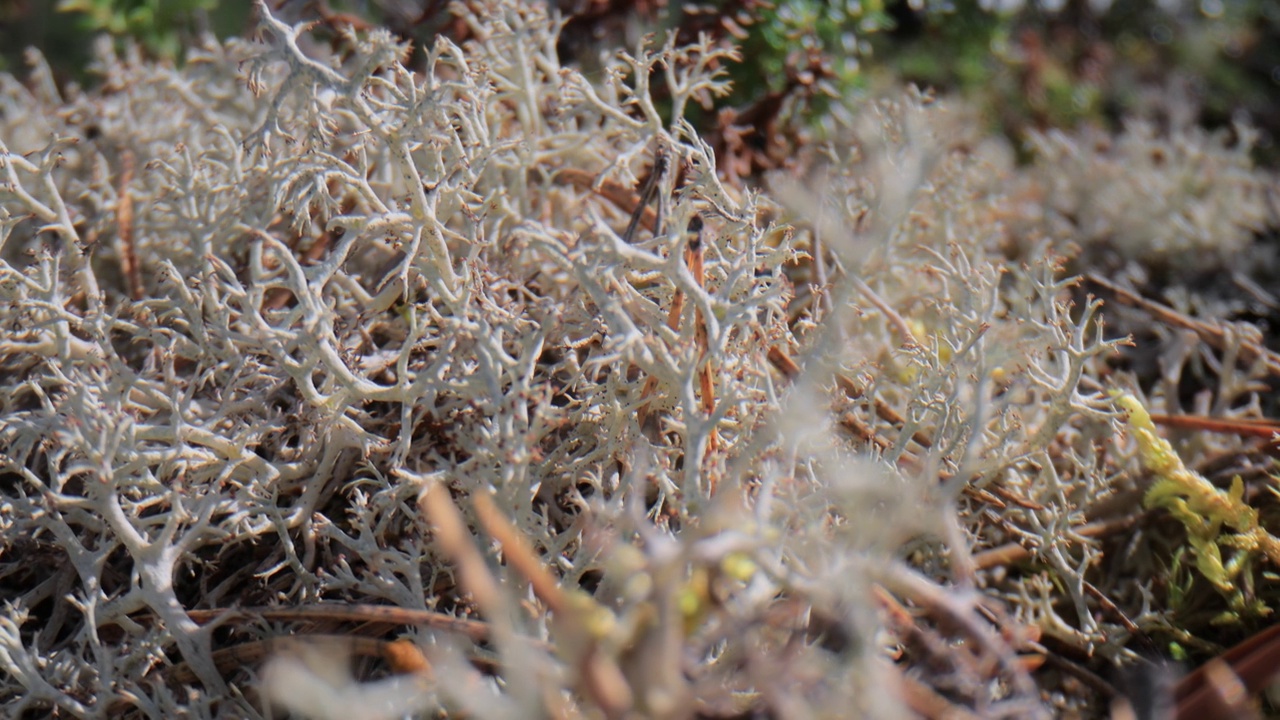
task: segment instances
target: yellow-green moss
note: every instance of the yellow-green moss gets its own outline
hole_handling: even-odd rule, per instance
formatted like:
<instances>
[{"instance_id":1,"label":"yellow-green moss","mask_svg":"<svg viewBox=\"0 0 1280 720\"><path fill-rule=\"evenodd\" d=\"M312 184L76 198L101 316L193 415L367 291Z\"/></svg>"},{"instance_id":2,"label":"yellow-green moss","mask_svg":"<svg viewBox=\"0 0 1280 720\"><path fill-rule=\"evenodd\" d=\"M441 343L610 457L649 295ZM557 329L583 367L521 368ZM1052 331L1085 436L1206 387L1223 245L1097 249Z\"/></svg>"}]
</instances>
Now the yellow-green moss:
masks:
<instances>
[{"instance_id":1,"label":"yellow-green moss","mask_svg":"<svg viewBox=\"0 0 1280 720\"><path fill-rule=\"evenodd\" d=\"M1185 526L1198 570L1223 593L1229 595L1234 609L1245 609L1244 597L1234 580L1252 558L1261 555L1273 563L1280 564L1280 541L1259 525L1257 511L1244 501L1244 484L1237 475L1228 491L1216 488L1209 480L1187 468L1168 441L1159 436L1148 412L1141 402L1131 395L1115 391L1113 395L1117 404L1129 413L1127 424L1138 444L1142 464L1155 475L1155 481L1143 497L1146 508L1165 508ZM1222 548L1236 549L1236 555L1224 563ZM1255 605L1253 611L1269 612L1264 606ZM1224 527L1234 532L1221 534Z\"/></svg>"}]
</instances>

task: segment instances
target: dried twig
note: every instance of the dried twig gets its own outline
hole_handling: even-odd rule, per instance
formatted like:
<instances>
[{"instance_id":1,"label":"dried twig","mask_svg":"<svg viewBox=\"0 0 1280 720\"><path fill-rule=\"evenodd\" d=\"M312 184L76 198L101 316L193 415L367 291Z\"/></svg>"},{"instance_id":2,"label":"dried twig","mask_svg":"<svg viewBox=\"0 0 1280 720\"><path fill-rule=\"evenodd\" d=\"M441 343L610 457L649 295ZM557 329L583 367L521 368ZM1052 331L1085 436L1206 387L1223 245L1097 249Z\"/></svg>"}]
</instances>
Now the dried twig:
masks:
<instances>
[{"instance_id":1,"label":"dried twig","mask_svg":"<svg viewBox=\"0 0 1280 720\"><path fill-rule=\"evenodd\" d=\"M144 295L139 262L136 251L134 235L134 201L130 191L130 187L136 168L136 159L132 150L125 148L120 151L120 174L117 186L117 194L118 200L116 216L120 251L120 261L122 273L125 277L129 298L134 301L141 301Z\"/></svg>"},{"instance_id":2,"label":"dried twig","mask_svg":"<svg viewBox=\"0 0 1280 720\"><path fill-rule=\"evenodd\" d=\"M431 676L431 665L418 647L411 640L401 639L390 641L353 635L309 634L304 636L285 636L241 643L214 651L213 656L214 663L220 673L228 674L239 668L256 664L284 648L304 640L308 642L330 642L345 649L354 656L383 659L395 673ZM192 668L185 662L172 667L164 674L169 681L178 684L189 684L197 681L198 677Z\"/></svg>"},{"instance_id":3,"label":"dried twig","mask_svg":"<svg viewBox=\"0 0 1280 720\"><path fill-rule=\"evenodd\" d=\"M1280 421L1265 419L1235 418L1218 418L1188 415L1171 415L1151 414L1151 420L1157 424L1180 429L1222 433L1265 438L1273 441L1280 432Z\"/></svg>"},{"instance_id":4,"label":"dried twig","mask_svg":"<svg viewBox=\"0 0 1280 720\"><path fill-rule=\"evenodd\" d=\"M1229 344L1227 325L1239 326L1243 331L1232 333L1239 345L1241 359L1248 363L1261 359L1270 375L1280 375L1280 354L1271 351L1253 336L1258 334L1257 329L1250 325L1217 321L1202 321L1187 316L1163 304L1149 300L1098 275L1092 273L1085 275L1089 281L1110 291L1123 303L1145 310L1157 319L1172 326L1193 331L1205 342L1219 351L1225 350Z\"/></svg>"},{"instance_id":5,"label":"dried twig","mask_svg":"<svg viewBox=\"0 0 1280 720\"><path fill-rule=\"evenodd\" d=\"M555 177L556 181L572 185L578 188L593 192L607 199L620 209L629 214L638 213L638 226L655 233L658 226L658 211L650 205L642 203L642 197L631 189L614 180L605 180L598 182L599 178L595 174L576 168L563 168L556 172Z\"/></svg>"},{"instance_id":6,"label":"dried twig","mask_svg":"<svg viewBox=\"0 0 1280 720\"><path fill-rule=\"evenodd\" d=\"M1272 626L1252 636L1186 676L1178 684L1174 694L1177 699L1177 717L1181 720L1214 720L1236 717L1238 702L1248 696L1257 695L1270 685L1280 672L1280 626ZM1233 703L1229 695L1224 697L1223 687L1237 686L1237 702Z\"/></svg>"},{"instance_id":7,"label":"dried twig","mask_svg":"<svg viewBox=\"0 0 1280 720\"><path fill-rule=\"evenodd\" d=\"M366 604L341 604L333 603L287 607L255 607L228 609L203 609L189 610L188 614L195 622L204 622L241 617L255 617L276 621L311 622L323 620L344 623L377 623L401 626L426 627L458 634L477 642L489 640L490 629L486 623L457 617L434 611Z\"/></svg>"}]
</instances>

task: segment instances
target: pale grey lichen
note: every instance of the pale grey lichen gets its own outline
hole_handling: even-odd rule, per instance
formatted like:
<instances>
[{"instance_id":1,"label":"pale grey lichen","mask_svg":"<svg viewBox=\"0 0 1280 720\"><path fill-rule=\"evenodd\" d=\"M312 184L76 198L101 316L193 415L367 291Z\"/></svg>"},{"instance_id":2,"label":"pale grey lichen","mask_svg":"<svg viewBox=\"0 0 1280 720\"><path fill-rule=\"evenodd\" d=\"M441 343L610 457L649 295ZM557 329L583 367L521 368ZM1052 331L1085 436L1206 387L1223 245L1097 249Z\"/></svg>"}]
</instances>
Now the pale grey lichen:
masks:
<instances>
[{"instance_id":1,"label":"pale grey lichen","mask_svg":"<svg viewBox=\"0 0 1280 720\"><path fill-rule=\"evenodd\" d=\"M1094 503L1116 492L1119 472L1099 457L1122 448L1116 415L1097 377L1112 348L1093 299L1078 306L1047 242L1029 241L1018 265L1003 260L1026 213L998 190L1013 171L959 151L957 126L939 103L917 93L860 108L822 161L756 192L721 183L711 149L681 116L686 105L726 90L718 69L735 54L707 39L689 47L650 43L606 61L597 80L557 61L557 21L538 6L506 0L458 7L472 39L462 46L439 38L419 71L402 65L405 49L383 30L349 38L350 57L308 57L298 46L300 32L262 12L262 42L204 43L179 70L98 48L99 89L61 96L38 57L29 83L0 76L0 416L3 612L0 616L0 701L13 716L55 708L71 716L256 717L250 672L224 673L214 662L215 630L191 620L194 609L339 601L465 612L472 602L416 501L424 489L444 483L460 497L487 493L567 588L599 582L588 621L549 615L529 577L501 573L514 615L496 641L497 682L468 663L469 641L418 632L436 666L437 702L477 717L616 713L620 697L640 716L673 717L766 708L782 716L895 716L912 689L932 685L982 716L1048 716L1044 684L1019 661L1019 619L1120 660L1127 652L1114 620L1093 614L1083 579L1099 552L1075 532ZM1046 574L988 578L973 551L1022 542L1067 591L1065 602L1046 597ZM661 151L672 159L657 196L665 223L624 239L630 191ZM267 667L272 698L326 677L288 659ZM929 639L965 638L982 664L928 657ZM684 261L694 215L704 220L705 282ZM895 622L885 595L927 611L916 631ZM889 660L891 647L916 642L909 672ZM1012 606L1003 629L989 622L994 598ZM616 669L613 687L576 657ZM253 638L283 631L264 622L236 631ZM649 83L664 78L663 103Z\"/></svg>"},{"instance_id":2,"label":"pale grey lichen","mask_svg":"<svg viewBox=\"0 0 1280 720\"><path fill-rule=\"evenodd\" d=\"M1035 155L1036 192L1043 200L1045 232L1056 238L1079 243L1096 252L1113 251L1125 260L1138 259L1149 265L1170 266L1183 273L1202 272L1222 267L1231 270L1246 269L1251 256L1245 252L1255 237L1277 222L1268 194L1274 192L1275 178L1253 166L1251 155L1257 137L1246 124L1213 133L1197 128L1178 128L1161 135L1151 123L1133 121L1115 138L1095 130L1073 135L1059 131L1032 134L1030 145Z\"/></svg>"}]
</instances>

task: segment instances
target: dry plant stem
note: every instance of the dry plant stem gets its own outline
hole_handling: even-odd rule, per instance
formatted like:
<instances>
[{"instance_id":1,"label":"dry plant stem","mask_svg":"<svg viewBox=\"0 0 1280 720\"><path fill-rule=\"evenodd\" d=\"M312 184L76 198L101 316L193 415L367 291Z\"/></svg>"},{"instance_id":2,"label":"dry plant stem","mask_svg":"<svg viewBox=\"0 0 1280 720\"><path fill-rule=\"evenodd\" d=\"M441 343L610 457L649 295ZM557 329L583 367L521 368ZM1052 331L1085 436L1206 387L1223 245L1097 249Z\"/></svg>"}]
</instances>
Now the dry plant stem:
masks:
<instances>
[{"instance_id":1,"label":"dry plant stem","mask_svg":"<svg viewBox=\"0 0 1280 720\"><path fill-rule=\"evenodd\" d=\"M864 442L875 446L878 451L884 452L892 448L892 443L875 432L872 428L851 412L847 412L840 417L840 424L856 437ZM903 459L907 458L904 454Z\"/></svg>"},{"instance_id":2,"label":"dry plant stem","mask_svg":"<svg viewBox=\"0 0 1280 720\"><path fill-rule=\"evenodd\" d=\"M471 497L477 518L487 533L502 546L505 562L529 582L535 595L542 600L553 613L564 614L569 608L565 593L534 553L527 541L498 509L489 495L479 492Z\"/></svg>"},{"instance_id":3,"label":"dry plant stem","mask_svg":"<svg viewBox=\"0 0 1280 720\"><path fill-rule=\"evenodd\" d=\"M1120 696L1119 690L1107 680L1080 664L1048 649L1038 643L1029 643L1025 650L1037 653L1044 663L1080 680L1105 699L1110 700Z\"/></svg>"},{"instance_id":4,"label":"dry plant stem","mask_svg":"<svg viewBox=\"0 0 1280 720\"><path fill-rule=\"evenodd\" d=\"M1254 635L1230 649L1212 661L1183 677L1177 685L1175 693L1178 703L1178 717L1193 720L1209 717L1228 717L1213 713L1220 703L1211 673L1211 667L1216 662L1218 667L1227 666L1242 684L1245 692L1251 696L1263 691L1274 682L1280 667L1280 626L1272 626Z\"/></svg>"},{"instance_id":5,"label":"dry plant stem","mask_svg":"<svg viewBox=\"0 0 1280 720\"><path fill-rule=\"evenodd\" d=\"M709 343L706 322L700 307L695 307L694 317L695 329L695 342L697 346L699 362L702 366L699 375L701 409L709 417L713 415L715 410L715 402L713 372L714 368L712 361L708 359ZM686 257L686 261L699 288L705 289L706 281L704 240L702 236L702 219L695 215L689 226L690 239ZM708 438L708 452L716 452L720 445L718 429L713 427ZM713 476L709 483L709 493L714 496L716 487L716 480Z\"/></svg>"},{"instance_id":6,"label":"dry plant stem","mask_svg":"<svg viewBox=\"0 0 1280 720\"><path fill-rule=\"evenodd\" d=\"M456 617L432 611L379 605L357 604L320 604L291 607L269 608L265 607L249 608L193 610L187 612L195 622L203 622L240 617L256 617L268 620L307 622L324 620L348 623L381 623L404 626L426 627L458 634L477 642L487 641L490 636L489 625L483 622Z\"/></svg>"},{"instance_id":7,"label":"dry plant stem","mask_svg":"<svg viewBox=\"0 0 1280 720\"><path fill-rule=\"evenodd\" d=\"M441 544L459 566L464 587L470 587L482 610L496 627L505 603L501 588L484 565L483 558L466 533L461 515L442 485L436 484L422 497L424 510L436 529ZM506 562L530 583L535 595L546 604L549 610L566 623L587 624L588 618L575 616L569 598L535 555L525 538L498 509L490 496L481 492L473 496L473 503L478 519L486 532L501 545ZM597 643L591 642L579 659L578 667L586 692L609 718L622 717L633 703L631 690L615 661L604 654ZM545 700L552 708L557 701L549 695Z\"/></svg>"},{"instance_id":8,"label":"dry plant stem","mask_svg":"<svg viewBox=\"0 0 1280 720\"><path fill-rule=\"evenodd\" d=\"M1230 419L1183 415L1170 416L1172 415L1151 414L1151 420L1157 424L1179 429L1235 434L1243 436L1260 437L1273 441L1280 432L1280 422L1267 419Z\"/></svg>"},{"instance_id":9,"label":"dry plant stem","mask_svg":"<svg viewBox=\"0 0 1280 720\"><path fill-rule=\"evenodd\" d=\"M802 371L800 367L787 353L777 346L770 346L767 352L767 359L786 379L793 381L800 377Z\"/></svg>"},{"instance_id":10,"label":"dry plant stem","mask_svg":"<svg viewBox=\"0 0 1280 720\"><path fill-rule=\"evenodd\" d=\"M659 212L650 204L641 205L642 198L633 190L614 180L602 180L594 174L577 168L564 168L556 172L554 177L555 181L572 185L580 189L592 191L608 200L626 213L638 213L638 225L651 232L656 232Z\"/></svg>"},{"instance_id":11,"label":"dry plant stem","mask_svg":"<svg viewBox=\"0 0 1280 720\"><path fill-rule=\"evenodd\" d=\"M419 497L419 506L433 528L436 542L447 557L452 558L459 574L460 586L470 594L483 615L488 619L493 641L500 652L503 672L516 673L512 691L530 697L528 693L536 692L537 686L526 681L520 686L519 670L514 669L515 663L529 662L531 658L522 650L531 647L516 632L514 607L509 595L495 576L489 571L486 561L467 529L463 516L444 485L438 482L433 484ZM493 509L481 510L484 500L477 503L477 513L482 514ZM543 698L543 705L555 698Z\"/></svg>"},{"instance_id":12,"label":"dry plant stem","mask_svg":"<svg viewBox=\"0 0 1280 720\"><path fill-rule=\"evenodd\" d=\"M444 485L435 483L420 497L420 506L435 532L436 541L448 557L452 558L458 568L461 586L469 592L481 612L492 624L493 630L497 631L500 625L509 623L501 586L489 571L483 556L475 546L463 518Z\"/></svg>"},{"instance_id":13,"label":"dry plant stem","mask_svg":"<svg viewBox=\"0 0 1280 720\"><path fill-rule=\"evenodd\" d=\"M1143 309L1159 320L1172 326L1192 330L1202 340L1221 352L1228 347L1227 332L1224 323L1196 320L1159 303L1147 299L1093 273L1086 275L1089 281L1111 291L1123 303ZM1251 338L1250 333L1238 333L1240 358L1245 362L1262 361L1269 374L1280 377L1280 356ZM1257 329L1250 326L1243 326L1255 333Z\"/></svg>"},{"instance_id":14,"label":"dry plant stem","mask_svg":"<svg viewBox=\"0 0 1280 720\"><path fill-rule=\"evenodd\" d=\"M599 610L592 600L573 606L567 594L536 555L525 537L498 509L489 494L479 493L473 496L473 504L479 521L489 535L501 545L506 563L528 581L536 597L540 598L561 623L589 629L594 623L593 611ZM609 718L621 718L634 704L633 693L616 660L605 653L596 639L592 637L578 659L577 668L583 680L583 689Z\"/></svg>"},{"instance_id":15,"label":"dry plant stem","mask_svg":"<svg viewBox=\"0 0 1280 720\"><path fill-rule=\"evenodd\" d=\"M136 157L131 149L125 148L120 153L120 174L118 185L117 223L121 269L126 281L128 294L131 300L138 301L144 297L140 268L135 246L134 231L134 204L130 189L136 168Z\"/></svg>"},{"instance_id":16,"label":"dry plant stem","mask_svg":"<svg viewBox=\"0 0 1280 720\"><path fill-rule=\"evenodd\" d=\"M976 490L994 495L1003 500L1028 510L1042 512L1047 510L1046 506L1040 503L1028 500L1005 488L997 485L993 485L986 488L973 488ZM1000 505L1004 505L998 499L995 504Z\"/></svg>"},{"instance_id":17,"label":"dry plant stem","mask_svg":"<svg viewBox=\"0 0 1280 720\"><path fill-rule=\"evenodd\" d=\"M1141 634L1141 629L1112 601L1100 590L1095 585L1085 580L1082 584L1085 591L1096 599L1103 610L1113 615L1127 631L1136 636Z\"/></svg>"},{"instance_id":18,"label":"dry plant stem","mask_svg":"<svg viewBox=\"0 0 1280 720\"><path fill-rule=\"evenodd\" d=\"M978 569L985 569L1022 562L1031 558L1036 550L1016 543L1010 543L973 554L973 565ZM1126 515L1118 518L1089 523L1075 529L1074 533L1083 537L1097 538L1123 531L1133 526L1139 518L1132 515Z\"/></svg>"},{"instance_id":19,"label":"dry plant stem","mask_svg":"<svg viewBox=\"0 0 1280 720\"><path fill-rule=\"evenodd\" d=\"M878 417L900 428L906 424L906 420L895 410L877 397L873 403L873 407ZM837 386L851 399L861 399L865 393L864 389L856 382L842 374L836 373L835 378ZM912 436L912 440L925 449L932 447L932 440L927 433L918 429Z\"/></svg>"},{"instance_id":20,"label":"dry plant stem","mask_svg":"<svg viewBox=\"0 0 1280 720\"><path fill-rule=\"evenodd\" d=\"M412 641L401 639L390 641L353 635L308 634L304 636L286 636L246 642L214 651L212 655L215 666L225 676L242 667L256 664L286 645L303 639L311 641L325 641L346 645L355 656L381 659L387 662L389 667L398 674L419 674L429 677L431 673L430 663ZM198 678L187 662L174 666L165 673L166 679L173 683L182 685L194 683Z\"/></svg>"}]
</instances>

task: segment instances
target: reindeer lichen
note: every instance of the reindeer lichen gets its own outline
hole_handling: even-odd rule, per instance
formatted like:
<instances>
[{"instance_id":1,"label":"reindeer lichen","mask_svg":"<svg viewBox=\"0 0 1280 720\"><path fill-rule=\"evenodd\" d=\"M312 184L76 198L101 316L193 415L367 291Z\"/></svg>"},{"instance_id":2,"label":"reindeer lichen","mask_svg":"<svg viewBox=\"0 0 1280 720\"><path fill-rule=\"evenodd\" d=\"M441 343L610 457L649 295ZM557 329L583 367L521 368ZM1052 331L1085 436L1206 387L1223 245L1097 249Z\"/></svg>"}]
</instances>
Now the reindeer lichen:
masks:
<instances>
[{"instance_id":1,"label":"reindeer lichen","mask_svg":"<svg viewBox=\"0 0 1280 720\"><path fill-rule=\"evenodd\" d=\"M1168 626L1142 577L1109 572L1094 514L1130 489L1109 361L1122 344L1037 225L1044 213L1011 191L1034 181L1034 172L1010 166L949 103L914 89L844 106L823 121L830 135L754 186L745 186L690 118L728 90L723 68L741 57L724 39L645 38L588 73L560 62L561 19L537 2L454 2L457 21L411 68L406 46L387 31L351 32L324 46L259 3L261 41L202 42L178 68L98 46L94 90L60 89L36 56L28 83L0 75L0 669L0 704L9 716L262 718L267 700L322 718L343 711L461 713L471 717L893 716L939 701L960 715L1035 717L1098 711L1103 702L1036 668L1045 635L1102 664L1134 660L1133 635ZM1219 547L1271 557L1272 540L1230 494L1205 494L1192 482L1147 496L1194 518L1197 561L1230 581ZM372 655L412 677L359 682L340 662L349 653ZM1187 474L1168 456L1158 473Z\"/></svg>"}]
</instances>

